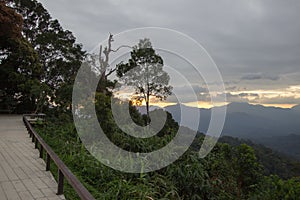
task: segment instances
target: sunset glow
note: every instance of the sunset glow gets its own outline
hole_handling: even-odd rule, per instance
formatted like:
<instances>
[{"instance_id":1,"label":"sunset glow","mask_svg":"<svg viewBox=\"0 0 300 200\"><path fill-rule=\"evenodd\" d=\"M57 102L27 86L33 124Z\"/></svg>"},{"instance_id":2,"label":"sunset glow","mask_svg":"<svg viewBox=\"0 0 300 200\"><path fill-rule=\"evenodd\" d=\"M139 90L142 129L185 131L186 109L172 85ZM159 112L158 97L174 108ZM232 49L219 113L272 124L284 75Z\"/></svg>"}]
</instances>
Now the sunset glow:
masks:
<instances>
[{"instance_id":1,"label":"sunset glow","mask_svg":"<svg viewBox=\"0 0 300 200\"><path fill-rule=\"evenodd\" d=\"M217 106L221 106L228 105L229 103L238 101L243 102L247 102L253 105L262 105L268 107L291 108L294 106L299 104L300 100L300 85L290 86L291 87L275 90L252 90L232 91L228 91L229 95L238 97L238 99L231 99L232 97L228 97L227 102L212 103L211 101L184 102L181 104L192 107L204 108L208 109ZM176 104L176 102L162 101L154 97L150 97L150 105L154 106L163 107L174 105ZM130 100L131 95L128 91L126 92L122 92L117 95L120 98L124 100ZM132 99L133 105L142 106L146 106L145 101L140 102L136 102Z\"/></svg>"},{"instance_id":2,"label":"sunset glow","mask_svg":"<svg viewBox=\"0 0 300 200\"><path fill-rule=\"evenodd\" d=\"M262 105L266 107L271 107L286 108L291 108L297 105L298 104L260 104L250 103L253 105Z\"/></svg>"}]
</instances>

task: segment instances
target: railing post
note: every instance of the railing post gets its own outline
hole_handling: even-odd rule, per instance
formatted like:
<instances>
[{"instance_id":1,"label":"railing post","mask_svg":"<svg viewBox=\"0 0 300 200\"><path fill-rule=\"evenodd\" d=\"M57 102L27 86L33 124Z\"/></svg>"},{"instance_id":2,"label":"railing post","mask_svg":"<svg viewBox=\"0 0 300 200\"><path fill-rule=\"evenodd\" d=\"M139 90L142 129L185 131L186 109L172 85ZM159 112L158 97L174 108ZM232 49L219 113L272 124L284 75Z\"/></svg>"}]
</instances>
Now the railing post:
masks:
<instances>
[{"instance_id":1,"label":"railing post","mask_svg":"<svg viewBox=\"0 0 300 200\"><path fill-rule=\"evenodd\" d=\"M32 130L31 130L28 128L29 137L31 137L29 138L33 137L33 135Z\"/></svg>"},{"instance_id":2,"label":"railing post","mask_svg":"<svg viewBox=\"0 0 300 200\"><path fill-rule=\"evenodd\" d=\"M62 170L58 170L58 186L57 195L62 195L63 193L64 180L64 176L62 172L60 171Z\"/></svg>"},{"instance_id":3,"label":"railing post","mask_svg":"<svg viewBox=\"0 0 300 200\"><path fill-rule=\"evenodd\" d=\"M50 161L50 156L47 152L46 157L46 171L49 171L50 169L50 165L51 159Z\"/></svg>"},{"instance_id":4,"label":"railing post","mask_svg":"<svg viewBox=\"0 0 300 200\"><path fill-rule=\"evenodd\" d=\"M38 157L43 158L43 149L44 151L42 144L40 144L40 156Z\"/></svg>"},{"instance_id":5,"label":"railing post","mask_svg":"<svg viewBox=\"0 0 300 200\"><path fill-rule=\"evenodd\" d=\"M36 141L35 140L35 137L33 133L32 135L32 142Z\"/></svg>"},{"instance_id":6,"label":"railing post","mask_svg":"<svg viewBox=\"0 0 300 200\"><path fill-rule=\"evenodd\" d=\"M35 149L39 148L38 147L38 141L36 137L35 142Z\"/></svg>"}]
</instances>

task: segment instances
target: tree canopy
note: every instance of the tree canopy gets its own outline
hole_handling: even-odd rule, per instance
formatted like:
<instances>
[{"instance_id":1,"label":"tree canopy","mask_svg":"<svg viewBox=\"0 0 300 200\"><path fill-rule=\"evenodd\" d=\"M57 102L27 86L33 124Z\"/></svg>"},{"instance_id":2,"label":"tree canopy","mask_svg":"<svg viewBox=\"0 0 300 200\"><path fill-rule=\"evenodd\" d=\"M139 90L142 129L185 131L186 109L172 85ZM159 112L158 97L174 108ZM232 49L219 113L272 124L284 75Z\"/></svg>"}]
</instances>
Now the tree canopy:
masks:
<instances>
[{"instance_id":1,"label":"tree canopy","mask_svg":"<svg viewBox=\"0 0 300 200\"><path fill-rule=\"evenodd\" d=\"M145 101L146 105L148 120L149 118L149 111L150 97L152 96L157 98L161 100L165 100L169 94L171 96L172 87L168 85L170 78L168 74L163 70L163 61L162 57L157 54L153 48L151 43L149 39L146 38L139 41L138 45L133 47L133 49L131 52L131 57L127 63L121 63L117 65L117 74L120 79L121 84L134 87L137 96L133 97L138 101Z\"/></svg>"},{"instance_id":2,"label":"tree canopy","mask_svg":"<svg viewBox=\"0 0 300 200\"><path fill-rule=\"evenodd\" d=\"M62 109L69 109L71 104L71 97L73 81L84 57L85 53L82 49L81 45L77 44L75 38L71 32L63 29L57 20L52 19L49 13L40 3L35 0L8 0L5 4L1 2L1 8L6 8L5 12L1 12L1 20L6 20L7 23L1 25L1 36L9 33L17 39L1 39L1 49L5 48L2 41L5 41L7 47L13 49L13 53L6 59L2 60L1 64L2 76L8 77L7 82L2 84L1 93L5 94L5 98L9 98L11 102L15 99L21 106L20 97L25 98L26 94L20 94L19 89L26 89L26 93L32 102L32 106L25 106L28 112L41 111L46 108L51 104L55 105ZM20 78L12 76L14 73L33 76L35 77ZM3 91L10 83L10 97ZM25 79L32 82L30 84L25 84L15 83ZM26 65L31 71L30 73L20 69L24 69ZM6 49L0 52L8 53ZM9 61L14 62L9 65ZM8 12L9 10L14 12Z\"/></svg>"},{"instance_id":3,"label":"tree canopy","mask_svg":"<svg viewBox=\"0 0 300 200\"><path fill-rule=\"evenodd\" d=\"M85 53L82 49L81 45L76 43L76 39L72 33L72 32L63 29L58 20L52 19L47 10L40 3L35 0L11 0L12 6L24 17L24 22L23 33L25 37L33 46L39 57L39 59L43 67L43 72L40 80L48 85L53 93L48 95L57 97L55 104L59 104L61 99L66 99L66 95L59 99L60 89L68 85L73 84L74 79L84 57Z\"/></svg>"},{"instance_id":4,"label":"tree canopy","mask_svg":"<svg viewBox=\"0 0 300 200\"><path fill-rule=\"evenodd\" d=\"M0 18L1 22L0 29L0 49L0 95L1 99L0 103L1 109L7 112L17 112L21 110L26 111L35 109L35 105L38 98L35 94L31 93L33 87L39 83L40 74L41 70L41 66L39 62L37 53L34 50L32 46L22 35L22 27L23 23L22 16L17 13L14 9L10 8L1 1L0 6L1 11Z\"/></svg>"}]
</instances>

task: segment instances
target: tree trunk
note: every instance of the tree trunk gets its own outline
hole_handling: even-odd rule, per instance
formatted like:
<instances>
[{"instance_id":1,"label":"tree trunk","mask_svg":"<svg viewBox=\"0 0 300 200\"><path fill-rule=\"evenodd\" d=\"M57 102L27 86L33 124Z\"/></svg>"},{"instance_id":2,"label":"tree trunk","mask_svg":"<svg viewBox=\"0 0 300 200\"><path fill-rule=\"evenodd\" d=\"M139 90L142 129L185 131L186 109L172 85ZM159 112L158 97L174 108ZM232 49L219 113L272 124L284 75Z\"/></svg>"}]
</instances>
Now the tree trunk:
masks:
<instances>
[{"instance_id":1,"label":"tree trunk","mask_svg":"<svg viewBox=\"0 0 300 200\"><path fill-rule=\"evenodd\" d=\"M241 199L242 189L242 183L243 185L242 178L240 177L238 177L238 182L237 180L238 184L238 189L237 193L238 191L237 195L238 199Z\"/></svg>"},{"instance_id":2,"label":"tree trunk","mask_svg":"<svg viewBox=\"0 0 300 200\"><path fill-rule=\"evenodd\" d=\"M106 94L106 84L107 80L106 79L105 72L102 72L100 76L100 79L98 84L97 91L98 92L105 94Z\"/></svg>"},{"instance_id":3,"label":"tree trunk","mask_svg":"<svg viewBox=\"0 0 300 200\"><path fill-rule=\"evenodd\" d=\"M150 123L149 107L149 102L150 98L149 100L150 96L149 85L148 86L147 95L146 99L146 103L147 117L147 125L151 124Z\"/></svg>"},{"instance_id":4,"label":"tree trunk","mask_svg":"<svg viewBox=\"0 0 300 200\"><path fill-rule=\"evenodd\" d=\"M147 125L150 124L150 120L149 109L149 102L150 101L146 100L146 104L147 116L147 123L146 121Z\"/></svg>"}]
</instances>

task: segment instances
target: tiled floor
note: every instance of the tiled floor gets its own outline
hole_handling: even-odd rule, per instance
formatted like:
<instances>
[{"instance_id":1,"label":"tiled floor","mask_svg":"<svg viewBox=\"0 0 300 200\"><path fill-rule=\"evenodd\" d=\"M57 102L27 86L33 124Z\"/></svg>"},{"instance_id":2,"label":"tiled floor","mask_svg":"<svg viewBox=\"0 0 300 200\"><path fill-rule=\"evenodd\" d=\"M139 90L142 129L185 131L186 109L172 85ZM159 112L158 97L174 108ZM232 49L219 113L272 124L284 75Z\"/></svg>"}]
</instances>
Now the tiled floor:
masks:
<instances>
[{"instance_id":1,"label":"tiled floor","mask_svg":"<svg viewBox=\"0 0 300 200\"><path fill-rule=\"evenodd\" d=\"M39 153L37 149L34 149L34 145L31 141L22 120L22 116L18 115L0 115L0 200L58 200L65 199L64 195L56 196L57 184L50 172L45 170L45 164L43 160L39 158Z\"/></svg>"}]
</instances>

